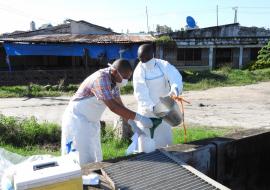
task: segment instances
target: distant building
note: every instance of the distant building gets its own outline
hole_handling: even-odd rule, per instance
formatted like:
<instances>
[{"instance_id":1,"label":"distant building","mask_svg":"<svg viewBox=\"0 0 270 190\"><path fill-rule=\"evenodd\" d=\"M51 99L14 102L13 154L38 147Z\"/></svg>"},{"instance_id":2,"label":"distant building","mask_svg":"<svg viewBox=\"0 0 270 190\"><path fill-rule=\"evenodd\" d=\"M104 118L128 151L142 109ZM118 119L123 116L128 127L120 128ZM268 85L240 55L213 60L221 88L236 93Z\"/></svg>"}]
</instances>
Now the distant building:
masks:
<instances>
[{"instance_id":1,"label":"distant building","mask_svg":"<svg viewBox=\"0 0 270 190\"><path fill-rule=\"evenodd\" d=\"M84 21L76 21L69 19L62 24L57 26L45 25L36 30L32 21L30 31L19 31L7 34L0 37L0 85L10 85L27 84L31 82L42 84L58 84L61 79L64 79L66 83L79 83L90 74L100 68L107 67L107 63L119 58L123 58L128 59L131 63L135 65L137 61L137 51L140 44L145 43L153 43L155 38L147 34L119 34L114 32L110 29Z\"/></svg>"},{"instance_id":2,"label":"distant building","mask_svg":"<svg viewBox=\"0 0 270 190\"><path fill-rule=\"evenodd\" d=\"M54 26L50 23L45 23L47 24L42 24L40 28L39 26L39 30L52 28Z\"/></svg>"},{"instance_id":3,"label":"distant building","mask_svg":"<svg viewBox=\"0 0 270 190\"><path fill-rule=\"evenodd\" d=\"M36 30L35 22L33 21L31 21L30 26L30 31L32 31Z\"/></svg>"},{"instance_id":4,"label":"distant building","mask_svg":"<svg viewBox=\"0 0 270 190\"><path fill-rule=\"evenodd\" d=\"M169 33L165 34L168 35L174 40L176 45L157 45L157 57L159 57L169 61L175 65L180 69L204 70L218 68L226 65L235 68L241 68L250 62L256 60L259 50L269 42L270 38L270 31L263 28L241 26L237 23L232 24L196 29Z\"/></svg>"},{"instance_id":5,"label":"distant building","mask_svg":"<svg viewBox=\"0 0 270 190\"><path fill-rule=\"evenodd\" d=\"M1 37L10 38L25 37L29 37L39 35L61 34L91 34L95 35L106 34L116 34L109 28L107 28L97 25L81 20L80 21L76 21L69 19L63 24L57 25L58 26L53 26L50 24L45 24L41 26L38 30L32 30L32 22L31 25L31 30L29 31L17 31L12 33L6 34Z\"/></svg>"},{"instance_id":6,"label":"distant building","mask_svg":"<svg viewBox=\"0 0 270 190\"><path fill-rule=\"evenodd\" d=\"M139 34L135 35L129 34L116 34L110 31L110 34L100 34L96 35L92 34L60 34L38 35L27 37L16 37L0 38L0 85L15 85L32 83L45 84L58 84L61 79L64 79L66 83L80 83L86 77L97 70L97 69L107 67L107 63L119 58L124 58L129 60L134 66L137 62L137 51L140 44L147 43L153 43L155 38L150 35L143 35Z\"/></svg>"}]
</instances>

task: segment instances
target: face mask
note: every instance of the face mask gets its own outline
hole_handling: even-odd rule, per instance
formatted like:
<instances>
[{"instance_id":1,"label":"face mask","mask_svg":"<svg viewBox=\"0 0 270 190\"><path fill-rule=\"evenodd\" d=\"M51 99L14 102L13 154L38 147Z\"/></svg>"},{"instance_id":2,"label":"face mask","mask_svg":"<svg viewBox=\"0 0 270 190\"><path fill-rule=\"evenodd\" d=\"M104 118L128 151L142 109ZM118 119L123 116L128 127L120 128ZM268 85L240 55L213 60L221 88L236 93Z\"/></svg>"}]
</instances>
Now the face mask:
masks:
<instances>
[{"instance_id":1,"label":"face mask","mask_svg":"<svg viewBox=\"0 0 270 190\"><path fill-rule=\"evenodd\" d=\"M119 88L127 85L128 83L128 79L124 79L120 73L110 64L108 62L108 66L116 70L118 74L121 78L122 79L121 82L116 82L117 87L119 87Z\"/></svg>"},{"instance_id":2,"label":"face mask","mask_svg":"<svg viewBox=\"0 0 270 190\"><path fill-rule=\"evenodd\" d=\"M118 87L122 87L127 85L128 81L128 79L124 79L121 74L117 71L122 80L119 84L119 82L116 82L116 84Z\"/></svg>"},{"instance_id":3,"label":"face mask","mask_svg":"<svg viewBox=\"0 0 270 190\"><path fill-rule=\"evenodd\" d=\"M121 83L116 82L118 83L115 84L119 87L123 87L127 85L128 81L128 79L122 79Z\"/></svg>"}]
</instances>

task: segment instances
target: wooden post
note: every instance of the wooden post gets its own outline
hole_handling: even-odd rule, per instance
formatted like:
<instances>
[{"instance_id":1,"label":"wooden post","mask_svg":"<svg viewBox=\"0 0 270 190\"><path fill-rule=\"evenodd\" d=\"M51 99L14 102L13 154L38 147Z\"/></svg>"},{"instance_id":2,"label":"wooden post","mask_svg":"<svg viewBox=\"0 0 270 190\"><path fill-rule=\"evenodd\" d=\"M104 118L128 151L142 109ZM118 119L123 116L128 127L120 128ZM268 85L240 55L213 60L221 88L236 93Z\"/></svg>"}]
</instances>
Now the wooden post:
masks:
<instances>
[{"instance_id":1,"label":"wooden post","mask_svg":"<svg viewBox=\"0 0 270 190\"><path fill-rule=\"evenodd\" d=\"M89 68L88 64L89 58L89 52L87 48L84 48L83 63L84 63L85 69L87 73L88 75L89 73Z\"/></svg>"},{"instance_id":2,"label":"wooden post","mask_svg":"<svg viewBox=\"0 0 270 190\"><path fill-rule=\"evenodd\" d=\"M243 65L243 46L240 46L239 52L240 50L239 55L239 69L242 69Z\"/></svg>"},{"instance_id":3,"label":"wooden post","mask_svg":"<svg viewBox=\"0 0 270 190\"><path fill-rule=\"evenodd\" d=\"M120 116L117 120L117 122L116 120L114 124L114 128L115 136L119 139L130 139L133 133L131 129L131 128L128 123L124 121Z\"/></svg>"}]
</instances>

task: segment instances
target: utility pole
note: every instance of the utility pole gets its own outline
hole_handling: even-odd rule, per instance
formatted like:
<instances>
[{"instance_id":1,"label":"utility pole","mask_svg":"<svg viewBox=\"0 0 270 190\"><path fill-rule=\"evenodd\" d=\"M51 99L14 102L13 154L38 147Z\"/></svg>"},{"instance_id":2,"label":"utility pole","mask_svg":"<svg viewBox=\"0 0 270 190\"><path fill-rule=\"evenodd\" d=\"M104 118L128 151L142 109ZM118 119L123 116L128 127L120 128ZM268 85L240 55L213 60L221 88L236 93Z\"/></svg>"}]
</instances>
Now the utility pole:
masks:
<instances>
[{"instance_id":1,"label":"utility pole","mask_svg":"<svg viewBox=\"0 0 270 190\"><path fill-rule=\"evenodd\" d=\"M148 13L147 4L146 0L145 0L146 8L146 12L147 26L147 31L149 34L149 28L148 17Z\"/></svg>"},{"instance_id":2,"label":"utility pole","mask_svg":"<svg viewBox=\"0 0 270 190\"><path fill-rule=\"evenodd\" d=\"M234 23L237 23L237 17L238 11L238 7L232 7L232 8L234 11L235 12L234 17Z\"/></svg>"},{"instance_id":3,"label":"utility pole","mask_svg":"<svg viewBox=\"0 0 270 190\"><path fill-rule=\"evenodd\" d=\"M217 27L218 25L218 3L217 1L216 10L216 16L217 18L216 17L217 21Z\"/></svg>"}]
</instances>

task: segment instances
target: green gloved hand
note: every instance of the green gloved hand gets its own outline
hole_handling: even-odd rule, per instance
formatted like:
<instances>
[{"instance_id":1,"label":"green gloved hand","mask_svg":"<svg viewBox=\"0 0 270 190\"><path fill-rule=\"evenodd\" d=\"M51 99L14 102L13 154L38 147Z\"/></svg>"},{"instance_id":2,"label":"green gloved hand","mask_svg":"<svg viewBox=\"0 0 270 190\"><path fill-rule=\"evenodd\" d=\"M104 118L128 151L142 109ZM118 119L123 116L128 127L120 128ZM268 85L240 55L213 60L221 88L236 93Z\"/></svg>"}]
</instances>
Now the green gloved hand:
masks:
<instances>
[{"instance_id":1,"label":"green gloved hand","mask_svg":"<svg viewBox=\"0 0 270 190\"><path fill-rule=\"evenodd\" d=\"M151 119L153 123L153 127L151 128L150 129L150 135L153 140L154 137L154 132L157 127L162 123L162 119L158 118L149 118Z\"/></svg>"}]
</instances>

